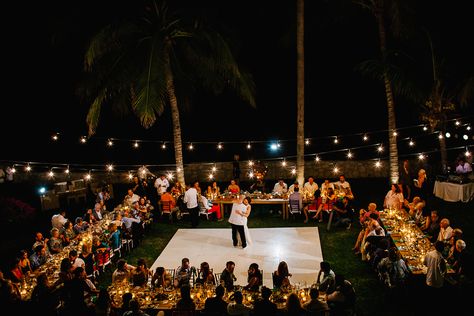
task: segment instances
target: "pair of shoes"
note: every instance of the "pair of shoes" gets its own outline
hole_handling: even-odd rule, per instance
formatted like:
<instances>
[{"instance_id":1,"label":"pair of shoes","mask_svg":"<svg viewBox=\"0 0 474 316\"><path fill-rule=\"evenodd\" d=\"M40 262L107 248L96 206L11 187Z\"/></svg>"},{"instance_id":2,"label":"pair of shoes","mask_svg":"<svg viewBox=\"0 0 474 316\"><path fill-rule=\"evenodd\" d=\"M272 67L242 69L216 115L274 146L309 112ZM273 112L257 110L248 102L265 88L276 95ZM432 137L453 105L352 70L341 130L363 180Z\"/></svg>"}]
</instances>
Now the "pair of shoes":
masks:
<instances>
[{"instance_id":1,"label":"pair of shoes","mask_svg":"<svg viewBox=\"0 0 474 316\"><path fill-rule=\"evenodd\" d=\"M305 221L304 219L304 223L307 223L308 222L307 218Z\"/></svg>"},{"instance_id":2,"label":"pair of shoes","mask_svg":"<svg viewBox=\"0 0 474 316\"><path fill-rule=\"evenodd\" d=\"M313 215L312 219L316 219L318 217L314 216Z\"/></svg>"},{"instance_id":3,"label":"pair of shoes","mask_svg":"<svg viewBox=\"0 0 474 316\"><path fill-rule=\"evenodd\" d=\"M360 251L356 251L355 254L356 255L358 255L362 253Z\"/></svg>"},{"instance_id":4,"label":"pair of shoes","mask_svg":"<svg viewBox=\"0 0 474 316\"><path fill-rule=\"evenodd\" d=\"M244 249L248 246L246 245L241 247L243 248L241 249Z\"/></svg>"},{"instance_id":5,"label":"pair of shoes","mask_svg":"<svg viewBox=\"0 0 474 316\"><path fill-rule=\"evenodd\" d=\"M351 228L352 223L351 223L345 228L348 230L352 229Z\"/></svg>"},{"instance_id":6,"label":"pair of shoes","mask_svg":"<svg viewBox=\"0 0 474 316\"><path fill-rule=\"evenodd\" d=\"M317 222L322 223L323 221L323 219L321 219Z\"/></svg>"}]
</instances>

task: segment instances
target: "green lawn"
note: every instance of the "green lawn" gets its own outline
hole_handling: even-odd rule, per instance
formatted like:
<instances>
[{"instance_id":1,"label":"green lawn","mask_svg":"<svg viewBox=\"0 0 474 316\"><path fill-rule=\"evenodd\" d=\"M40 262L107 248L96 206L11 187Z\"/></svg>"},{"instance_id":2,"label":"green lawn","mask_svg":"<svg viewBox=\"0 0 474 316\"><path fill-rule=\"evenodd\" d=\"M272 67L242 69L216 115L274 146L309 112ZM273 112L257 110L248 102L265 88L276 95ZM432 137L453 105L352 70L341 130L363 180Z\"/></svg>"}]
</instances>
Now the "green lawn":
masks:
<instances>
[{"instance_id":1,"label":"green lawn","mask_svg":"<svg viewBox=\"0 0 474 316\"><path fill-rule=\"evenodd\" d=\"M326 232L326 223L312 223L304 224L302 218L282 220L280 215L254 212L249 220L249 228L279 227L297 227L315 225L319 226L320 237L324 260L329 261L335 272L344 274L354 285L358 295L357 308L357 315L416 315L414 307L417 297L424 281L423 276L413 280L412 285L407 291L410 301L404 302L392 302L386 299L384 289L369 266L351 251L360 228L358 223L349 230L341 228L334 228ZM134 265L138 258L145 258L149 265L153 263L179 228L190 228L189 222L184 220L170 224L162 220L151 225L146 232L144 241L129 254L125 258ZM462 228L465 232L465 239L468 245L472 244L472 232L467 228L472 227L474 216L473 203L448 203L435 198L432 206L438 208L442 217L446 216L450 218L453 226ZM204 219L200 223L199 228L230 228L229 224L225 221L218 222L214 221L208 221ZM109 272L102 275L100 283L104 286L110 284L111 277ZM424 304L420 302L420 307Z\"/></svg>"}]
</instances>

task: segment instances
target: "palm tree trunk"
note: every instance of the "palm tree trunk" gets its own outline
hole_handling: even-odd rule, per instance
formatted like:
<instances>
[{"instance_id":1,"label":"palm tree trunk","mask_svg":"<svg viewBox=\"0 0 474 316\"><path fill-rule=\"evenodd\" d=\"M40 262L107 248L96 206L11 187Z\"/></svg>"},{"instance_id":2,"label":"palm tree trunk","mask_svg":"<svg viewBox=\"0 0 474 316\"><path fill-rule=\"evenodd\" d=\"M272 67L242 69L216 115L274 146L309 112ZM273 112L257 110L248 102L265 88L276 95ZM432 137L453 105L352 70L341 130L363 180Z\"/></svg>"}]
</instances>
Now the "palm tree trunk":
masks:
<instances>
[{"instance_id":1,"label":"palm tree trunk","mask_svg":"<svg viewBox=\"0 0 474 316\"><path fill-rule=\"evenodd\" d=\"M297 179L300 184L304 184L305 177L304 176L304 110L304 78L305 74L304 70L304 0L297 0L297 160L296 165L297 169Z\"/></svg>"},{"instance_id":2,"label":"palm tree trunk","mask_svg":"<svg viewBox=\"0 0 474 316\"><path fill-rule=\"evenodd\" d=\"M177 179L182 185L186 184L185 180L184 171L183 155L182 146L181 130L180 123L180 115L178 107L177 99L175 94L175 90L171 68L169 61L166 64L166 87L171 110L171 117L173 125L173 133L176 167Z\"/></svg>"},{"instance_id":3,"label":"palm tree trunk","mask_svg":"<svg viewBox=\"0 0 474 316\"><path fill-rule=\"evenodd\" d=\"M397 183L399 178L397 137L394 134L396 127L395 106L391 84L386 72L384 72L384 83L387 101L388 119L388 129L389 149L390 177L391 183ZM384 63L386 60L386 34L383 16L383 1L377 1L377 6L375 9L375 14L378 26L381 53Z\"/></svg>"}]
</instances>

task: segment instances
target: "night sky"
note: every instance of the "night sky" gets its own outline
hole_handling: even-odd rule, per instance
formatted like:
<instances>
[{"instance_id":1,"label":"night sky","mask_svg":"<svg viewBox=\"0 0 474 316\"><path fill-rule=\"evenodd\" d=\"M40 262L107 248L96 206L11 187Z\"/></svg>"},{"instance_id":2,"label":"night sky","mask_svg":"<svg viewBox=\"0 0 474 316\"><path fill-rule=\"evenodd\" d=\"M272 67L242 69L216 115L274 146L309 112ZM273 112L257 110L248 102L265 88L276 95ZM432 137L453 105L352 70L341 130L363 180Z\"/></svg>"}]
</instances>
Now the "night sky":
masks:
<instances>
[{"instance_id":1,"label":"night sky","mask_svg":"<svg viewBox=\"0 0 474 316\"><path fill-rule=\"evenodd\" d=\"M2 134L3 151L0 159L20 161L98 163L161 164L174 163L172 146L163 152L159 147L161 143L146 143L138 150L132 149L130 142L117 143L112 150L105 147L105 139L109 137L133 140L173 140L168 110L148 131L141 128L135 117L124 118L103 114L97 134L85 146L79 144L78 139L87 132L86 119L87 107L74 92L82 74L83 54L88 40L98 29L111 22L133 14L139 1L108 1L71 1L54 3L10 4L5 13L9 18L3 23L4 79ZM185 152L185 163L196 161L231 161L234 153L240 153L243 159L261 159L296 154L293 141L283 142L296 139L296 93L295 2L233 1L192 1L193 13L204 16L231 42L240 65L253 74L257 89L257 109L252 108L230 93L215 97L203 91L194 96L192 111L181 114L183 142L213 142L199 145L194 153ZM362 61L378 57L378 37L374 17L345 0L340 7L337 1L306 1L305 22L306 103L305 122L306 136L315 138L307 153L329 150L330 140L328 136L353 134L385 130L387 126L385 96L382 84L360 74L354 67ZM423 26L429 29L439 53L453 66L450 75L455 77L457 69L474 70L472 57L473 19L467 4L449 1L416 1L413 18L419 29ZM401 127L420 124L415 106L406 100L397 99L397 125ZM268 154L263 151L246 152L244 142L280 140L286 149L278 154ZM429 65L429 52L425 43L418 38L400 47ZM229 144L223 152L216 152L214 142L243 142L235 147ZM53 144L50 138L53 132L60 132L61 140ZM173 5L190 4L185 1L173 1ZM472 115L472 108L464 115Z\"/></svg>"}]
</instances>

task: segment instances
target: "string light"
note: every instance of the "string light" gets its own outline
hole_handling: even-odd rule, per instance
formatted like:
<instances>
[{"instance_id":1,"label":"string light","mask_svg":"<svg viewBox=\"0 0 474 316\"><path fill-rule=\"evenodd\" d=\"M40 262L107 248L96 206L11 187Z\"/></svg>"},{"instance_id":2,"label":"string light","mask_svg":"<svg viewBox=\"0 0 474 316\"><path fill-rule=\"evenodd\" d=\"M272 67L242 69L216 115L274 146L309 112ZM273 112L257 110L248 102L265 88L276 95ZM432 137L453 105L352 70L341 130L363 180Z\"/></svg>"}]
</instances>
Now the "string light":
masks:
<instances>
[{"instance_id":1,"label":"string light","mask_svg":"<svg viewBox=\"0 0 474 316\"><path fill-rule=\"evenodd\" d=\"M380 160L379 160L375 162L375 166L376 168L380 168L382 165Z\"/></svg>"},{"instance_id":2,"label":"string light","mask_svg":"<svg viewBox=\"0 0 474 316\"><path fill-rule=\"evenodd\" d=\"M296 174L296 169L293 168L291 171L291 174L294 175Z\"/></svg>"},{"instance_id":3,"label":"string light","mask_svg":"<svg viewBox=\"0 0 474 316\"><path fill-rule=\"evenodd\" d=\"M470 131L471 130L471 126L469 124L466 128L466 130Z\"/></svg>"},{"instance_id":4,"label":"string light","mask_svg":"<svg viewBox=\"0 0 474 316\"><path fill-rule=\"evenodd\" d=\"M85 175L85 180L87 181L91 180L92 177L91 176L90 172Z\"/></svg>"},{"instance_id":5,"label":"string light","mask_svg":"<svg viewBox=\"0 0 474 316\"><path fill-rule=\"evenodd\" d=\"M51 178L55 177L54 176L54 174L53 170L50 170L48 173L48 177Z\"/></svg>"},{"instance_id":6,"label":"string light","mask_svg":"<svg viewBox=\"0 0 474 316\"><path fill-rule=\"evenodd\" d=\"M470 150L469 152L468 148L466 148L465 155L466 157L470 157L471 155Z\"/></svg>"},{"instance_id":7,"label":"string light","mask_svg":"<svg viewBox=\"0 0 474 316\"><path fill-rule=\"evenodd\" d=\"M347 158L351 159L353 156L353 155L350 150L349 150L347 154Z\"/></svg>"},{"instance_id":8,"label":"string light","mask_svg":"<svg viewBox=\"0 0 474 316\"><path fill-rule=\"evenodd\" d=\"M425 159L425 155L424 157L423 153L421 153L418 155L418 159L420 160L424 160Z\"/></svg>"},{"instance_id":9,"label":"string light","mask_svg":"<svg viewBox=\"0 0 474 316\"><path fill-rule=\"evenodd\" d=\"M217 146L218 151L219 150L222 150L223 148L222 142L221 144L220 142Z\"/></svg>"},{"instance_id":10,"label":"string light","mask_svg":"<svg viewBox=\"0 0 474 316\"><path fill-rule=\"evenodd\" d=\"M113 140L112 139L108 139L107 144L110 148L111 147L113 146Z\"/></svg>"},{"instance_id":11,"label":"string light","mask_svg":"<svg viewBox=\"0 0 474 316\"><path fill-rule=\"evenodd\" d=\"M250 167L253 166L254 162L251 160L249 160L248 164Z\"/></svg>"},{"instance_id":12,"label":"string light","mask_svg":"<svg viewBox=\"0 0 474 316\"><path fill-rule=\"evenodd\" d=\"M11 169L12 174L13 173L16 173L16 169L14 165L13 165Z\"/></svg>"},{"instance_id":13,"label":"string light","mask_svg":"<svg viewBox=\"0 0 474 316\"><path fill-rule=\"evenodd\" d=\"M415 144L413 140L411 139L410 138L409 145L409 146L413 147Z\"/></svg>"},{"instance_id":14,"label":"string light","mask_svg":"<svg viewBox=\"0 0 474 316\"><path fill-rule=\"evenodd\" d=\"M32 169L30 165L28 163L26 167L25 168L26 173L27 172L31 172Z\"/></svg>"},{"instance_id":15,"label":"string light","mask_svg":"<svg viewBox=\"0 0 474 316\"><path fill-rule=\"evenodd\" d=\"M335 137L334 142L336 144L338 144L339 141L337 137Z\"/></svg>"},{"instance_id":16,"label":"string light","mask_svg":"<svg viewBox=\"0 0 474 316\"><path fill-rule=\"evenodd\" d=\"M393 131L392 136L397 137L395 136L399 136L398 135L397 131Z\"/></svg>"},{"instance_id":17,"label":"string light","mask_svg":"<svg viewBox=\"0 0 474 316\"><path fill-rule=\"evenodd\" d=\"M320 157L317 155L316 154L315 161L316 163L320 162Z\"/></svg>"},{"instance_id":18,"label":"string light","mask_svg":"<svg viewBox=\"0 0 474 316\"><path fill-rule=\"evenodd\" d=\"M181 169L180 167L177 167L177 171L178 173L182 170Z\"/></svg>"},{"instance_id":19,"label":"string light","mask_svg":"<svg viewBox=\"0 0 474 316\"><path fill-rule=\"evenodd\" d=\"M114 168L112 164L110 164L106 166L107 171L112 172Z\"/></svg>"},{"instance_id":20,"label":"string light","mask_svg":"<svg viewBox=\"0 0 474 316\"><path fill-rule=\"evenodd\" d=\"M443 139L443 137L442 133L439 133L438 137L439 139Z\"/></svg>"},{"instance_id":21,"label":"string light","mask_svg":"<svg viewBox=\"0 0 474 316\"><path fill-rule=\"evenodd\" d=\"M369 138L368 137L366 134L364 134L363 139L363 141L368 141Z\"/></svg>"},{"instance_id":22,"label":"string light","mask_svg":"<svg viewBox=\"0 0 474 316\"><path fill-rule=\"evenodd\" d=\"M211 170L213 171L211 172L216 172L216 168L217 169L214 165Z\"/></svg>"},{"instance_id":23,"label":"string light","mask_svg":"<svg viewBox=\"0 0 474 316\"><path fill-rule=\"evenodd\" d=\"M254 176L254 174L251 170L248 175L249 178L253 178Z\"/></svg>"},{"instance_id":24,"label":"string light","mask_svg":"<svg viewBox=\"0 0 474 316\"><path fill-rule=\"evenodd\" d=\"M383 152L383 146L381 145L379 145L377 149L377 151L380 152L378 153Z\"/></svg>"},{"instance_id":25,"label":"string light","mask_svg":"<svg viewBox=\"0 0 474 316\"><path fill-rule=\"evenodd\" d=\"M285 167L287 165L286 160L283 160L281 164L281 165Z\"/></svg>"},{"instance_id":26,"label":"string light","mask_svg":"<svg viewBox=\"0 0 474 316\"><path fill-rule=\"evenodd\" d=\"M138 141L135 141L134 146L134 148L138 148L139 146L139 145Z\"/></svg>"},{"instance_id":27,"label":"string light","mask_svg":"<svg viewBox=\"0 0 474 316\"><path fill-rule=\"evenodd\" d=\"M212 173L210 174L209 174L208 178L210 179L208 180L212 180L214 177Z\"/></svg>"},{"instance_id":28,"label":"string light","mask_svg":"<svg viewBox=\"0 0 474 316\"><path fill-rule=\"evenodd\" d=\"M339 168L336 166L334 166L333 171L334 174L338 174L339 172Z\"/></svg>"},{"instance_id":29,"label":"string light","mask_svg":"<svg viewBox=\"0 0 474 316\"><path fill-rule=\"evenodd\" d=\"M52 135L52 139L53 141L57 141L59 138L59 133L56 133Z\"/></svg>"},{"instance_id":30,"label":"string light","mask_svg":"<svg viewBox=\"0 0 474 316\"><path fill-rule=\"evenodd\" d=\"M451 136L452 135L448 132L446 132L446 135L445 133L446 138L450 138Z\"/></svg>"},{"instance_id":31,"label":"string light","mask_svg":"<svg viewBox=\"0 0 474 316\"><path fill-rule=\"evenodd\" d=\"M133 174L130 172L129 171L128 178L130 180L134 179L133 178Z\"/></svg>"},{"instance_id":32,"label":"string light","mask_svg":"<svg viewBox=\"0 0 474 316\"><path fill-rule=\"evenodd\" d=\"M468 138L468 135L464 134L463 137L464 140L468 140L469 136Z\"/></svg>"},{"instance_id":33,"label":"string light","mask_svg":"<svg viewBox=\"0 0 474 316\"><path fill-rule=\"evenodd\" d=\"M250 142L249 142L246 147L247 149L251 149L251 147L252 147Z\"/></svg>"},{"instance_id":34,"label":"string light","mask_svg":"<svg viewBox=\"0 0 474 316\"><path fill-rule=\"evenodd\" d=\"M310 145L310 140L308 139L305 140L305 145Z\"/></svg>"},{"instance_id":35,"label":"string light","mask_svg":"<svg viewBox=\"0 0 474 316\"><path fill-rule=\"evenodd\" d=\"M70 172L69 166L67 166L67 169L65 171L66 174L69 174Z\"/></svg>"},{"instance_id":36,"label":"string light","mask_svg":"<svg viewBox=\"0 0 474 316\"><path fill-rule=\"evenodd\" d=\"M423 131L427 131L428 129L428 127L427 126L423 126Z\"/></svg>"},{"instance_id":37,"label":"string light","mask_svg":"<svg viewBox=\"0 0 474 316\"><path fill-rule=\"evenodd\" d=\"M189 150L193 150L194 148L193 144L191 142L188 147Z\"/></svg>"},{"instance_id":38,"label":"string light","mask_svg":"<svg viewBox=\"0 0 474 316\"><path fill-rule=\"evenodd\" d=\"M460 121L456 120L455 123L456 126L459 126L461 124Z\"/></svg>"},{"instance_id":39,"label":"string light","mask_svg":"<svg viewBox=\"0 0 474 316\"><path fill-rule=\"evenodd\" d=\"M85 136L81 136L80 141L83 145L84 144L87 142L87 137Z\"/></svg>"}]
</instances>

